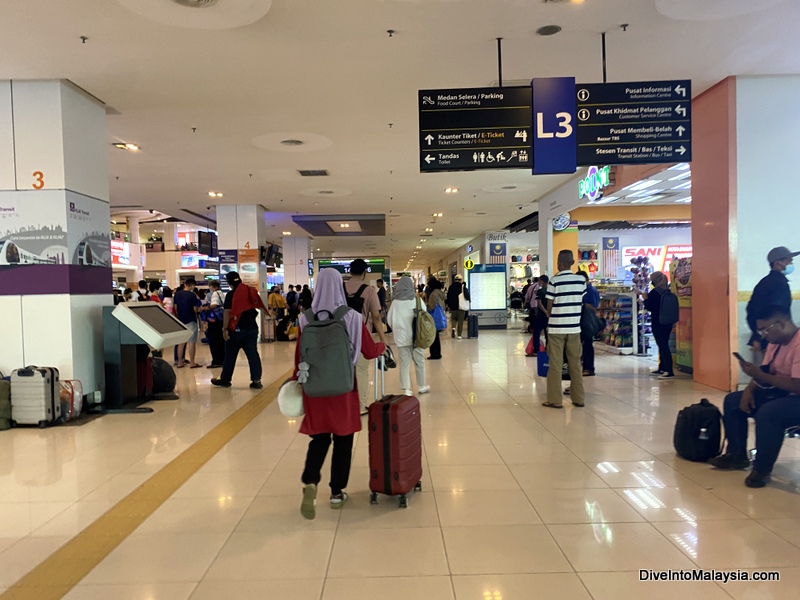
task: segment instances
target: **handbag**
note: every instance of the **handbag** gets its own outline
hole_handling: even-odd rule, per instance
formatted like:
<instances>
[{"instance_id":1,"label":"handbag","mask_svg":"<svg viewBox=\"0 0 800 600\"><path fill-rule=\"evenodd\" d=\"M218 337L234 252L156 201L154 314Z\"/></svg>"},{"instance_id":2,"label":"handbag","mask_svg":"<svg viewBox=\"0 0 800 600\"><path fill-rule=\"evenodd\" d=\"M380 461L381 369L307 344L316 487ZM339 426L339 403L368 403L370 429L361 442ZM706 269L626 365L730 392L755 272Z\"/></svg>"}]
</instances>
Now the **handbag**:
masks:
<instances>
[{"instance_id":1,"label":"handbag","mask_svg":"<svg viewBox=\"0 0 800 600\"><path fill-rule=\"evenodd\" d=\"M591 308L590 309L585 303L582 307L580 325L582 335L588 339L592 339L606 327L606 323L605 319L599 318Z\"/></svg>"},{"instance_id":2,"label":"handbag","mask_svg":"<svg viewBox=\"0 0 800 600\"><path fill-rule=\"evenodd\" d=\"M302 387L297 380L289 379L283 383L279 390L277 398L278 406L280 411L285 417L292 418L297 418L304 415Z\"/></svg>"},{"instance_id":3,"label":"handbag","mask_svg":"<svg viewBox=\"0 0 800 600\"><path fill-rule=\"evenodd\" d=\"M458 299L458 304L459 310L464 311L470 311L470 304L469 295L467 289L463 287L463 291L459 294Z\"/></svg>"},{"instance_id":4,"label":"handbag","mask_svg":"<svg viewBox=\"0 0 800 600\"><path fill-rule=\"evenodd\" d=\"M767 402L789 395L789 391L774 386L762 384L753 379L755 386L753 393L756 405L756 408ZM771 367L777 356L782 346L778 346L770 362L766 365L761 365L760 368L765 373L769 374Z\"/></svg>"},{"instance_id":5,"label":"handbag","mask_svg":"<svg viewBox=\"0 0 800 600\"><path fill-rule=\"evenodd\" d=\"M447 329L447 318L445 313L440 304L436 304L433 310L428 312L433 316L435 325L437 331L442 331Z\"/></svg>"}]
</instances>

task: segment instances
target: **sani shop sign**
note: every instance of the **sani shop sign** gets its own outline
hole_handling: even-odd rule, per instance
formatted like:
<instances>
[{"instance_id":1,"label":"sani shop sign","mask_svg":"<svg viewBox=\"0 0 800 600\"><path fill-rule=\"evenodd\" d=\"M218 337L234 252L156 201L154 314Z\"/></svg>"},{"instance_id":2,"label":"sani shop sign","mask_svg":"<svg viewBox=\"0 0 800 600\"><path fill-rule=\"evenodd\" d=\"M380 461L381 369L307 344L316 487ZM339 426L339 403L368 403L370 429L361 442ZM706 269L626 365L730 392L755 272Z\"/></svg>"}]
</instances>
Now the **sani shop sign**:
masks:
<instances>
[{"instance_id":1,"label":"sani shop sign","mask_svg":"<svg viewBox=\"0 0 800 600\"><path fill-rule=\"evenodd\" d=\"M647 256L654 269L669 274L669 266L673 259L687 258L692 256L692 245L667 245L665 246L630 246L622 248L623 254L623 265L629 265L632 259L638 256Z\"/></svg>"}]
</instances>

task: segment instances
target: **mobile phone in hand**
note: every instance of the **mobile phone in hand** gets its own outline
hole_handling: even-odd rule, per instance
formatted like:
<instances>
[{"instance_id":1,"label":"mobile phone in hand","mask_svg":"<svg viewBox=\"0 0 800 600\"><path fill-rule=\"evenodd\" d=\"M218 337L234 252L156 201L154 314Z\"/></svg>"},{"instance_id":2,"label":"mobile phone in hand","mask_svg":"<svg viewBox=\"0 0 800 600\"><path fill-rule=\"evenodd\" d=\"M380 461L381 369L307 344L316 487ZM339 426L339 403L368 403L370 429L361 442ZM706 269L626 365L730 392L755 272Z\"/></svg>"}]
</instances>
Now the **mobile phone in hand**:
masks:
<instances>
[{"instance_id":1,"label":"mobile phone in hand","mask_svg":"<svg viewBox=\"0 0 800 600\"><path fill-rule=\"evenodd\" d=\"M732 355L736 358L741 362L746 362L744 358L737 352L732 352Z\"/></svg>"}]
</instances>

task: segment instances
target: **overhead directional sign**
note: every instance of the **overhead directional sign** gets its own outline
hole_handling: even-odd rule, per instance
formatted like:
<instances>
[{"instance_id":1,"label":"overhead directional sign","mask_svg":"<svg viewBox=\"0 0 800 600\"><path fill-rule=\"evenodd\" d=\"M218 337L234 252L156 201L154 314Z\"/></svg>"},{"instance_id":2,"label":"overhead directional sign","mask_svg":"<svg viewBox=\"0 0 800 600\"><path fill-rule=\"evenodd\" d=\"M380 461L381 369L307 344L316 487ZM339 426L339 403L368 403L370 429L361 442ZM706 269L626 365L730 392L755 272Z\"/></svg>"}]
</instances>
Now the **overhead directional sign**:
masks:
<instances>
[{"instance_id":1,"label":"overhead directional sign","mask_svg":"<svg viewBox=\"0 0 800 600\"><path fill-rule=\"evenodd\" d=\"M686 80L598 84L580 84L576 85L577 109L577 163L581 166L590 166L598 163L613 164L635 164L681 162L691 162L691 82Z\"/></svg>"},{"instance_id":2,"label":"overhead directional sign","mask_svg":"<svg viewBox=\"0 0 800 600\"><path fill-rule=\"evenodd\" d=\"M576 104L574 95L575 87L575 79L571 77L560 77L556 78L537 78L532 80L532 108L534 115L533 162L533 175L574 173L576 169L576 135L575 130Z\"/></svg>"},{"instance_id":3,"label":"overhead directional sign","mask_svg":"<svg viewBox=\"0 0 800 600\"><path fill-rule=\"evenodd\" d=\"M531 89L527 87L508 87L504 88L477 88L434 90L422 90L418 92L419 123L420 172L425 172L517 168L531 168L532 139Z\"/></svg>"}]
</instances>

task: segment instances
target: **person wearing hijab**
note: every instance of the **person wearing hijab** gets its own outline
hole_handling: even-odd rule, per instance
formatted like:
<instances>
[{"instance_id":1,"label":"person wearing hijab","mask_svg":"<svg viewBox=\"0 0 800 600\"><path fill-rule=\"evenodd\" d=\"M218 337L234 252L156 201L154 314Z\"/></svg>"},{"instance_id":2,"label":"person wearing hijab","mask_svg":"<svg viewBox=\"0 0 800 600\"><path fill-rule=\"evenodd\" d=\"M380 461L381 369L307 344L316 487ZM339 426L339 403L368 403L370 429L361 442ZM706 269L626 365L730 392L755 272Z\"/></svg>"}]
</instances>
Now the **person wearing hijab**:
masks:
<instances>
[{"instance_id":1,"label":"person wearing hijab","mask_svg":"<svg viewBox=\"0 0 800 600\"><path fill-rule=\"evenodd\" d=\"M657 271L651 274L651 282L654 288L648 293L643 293L644 306L651 314L651 326L654 337L659 350L659 368L650 373L660 379L674 378L672 355L669 346L669 341L673 326L672 324L666 325L660 323L660 308L662 296L668 288L669 284L668 278L664 273Z\"/></svg>"},{"instance_id":2,"label":"person wearing hijab","mask_svg":"<svg viewBox=\"0 0 800 600\"><path fill-rule=\"evenodd\" d=\"M424 349L415 347L414 340L414 314L418 301L413 282L410 277L404 276L398 281L390 308L387 317L387 321L394 333L394 341L397 346L399 355L399 369L400 385L404 394L412 396L410 369L412 359L414 363L419 394L429 393L430 388L426 383ZM419 306L423 306L422 301Z\"/></svg>"},{"instance_id":3,"label":"person wearing hijab","mask_svg":"<svg viewBox=\"0 0 800 600\"><path fill-rule=\"evenodd\" d=\"M441 306L442 310L446 312L446 295L443 290L444 283L436 279L432 279L429 284L431 289L426 299L426 305L429 312L433 312L437 305ZM442 358L441 351L440 332L437 328L435 340L430 348L430 353L429 360L439 360Z\"/></svg>"},{"instance_id":4,"label":"person wearing hijab","mask_svg":"<svg viewBox=\"0 0 800 600\"><path fill-rule=\"evenodd\" d=\"M304 417L299 432L311 436L308 448L304 470L302 474L303 494L301 513L305 519L315 519L317 487L321 479L321 470L330 446L333 441L330 485L331 489L330 504L333 509L340 509L349 497L344 491L349 479L354 433L362 429L358 389L359 383L354 373L354 389L344 394L330 397L310 397L303 393ZM319 271L314 295L310 310L321 319L328 319L340 306L347 306L341 274L331 267ZM368 359L378 358L386 349L385 344L375 342L367 330L360 314L350 309L343 318L349 338L353 370L361 354ZM295 355L294 379L298 377L298 366L300 362L300 340L309 321L308 315L301 313L299 320L299 333ZM370 382L362 382L365 386Z\"/></svg>"}]
</instances>

